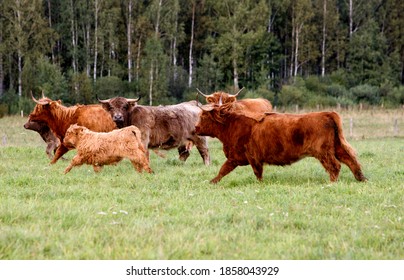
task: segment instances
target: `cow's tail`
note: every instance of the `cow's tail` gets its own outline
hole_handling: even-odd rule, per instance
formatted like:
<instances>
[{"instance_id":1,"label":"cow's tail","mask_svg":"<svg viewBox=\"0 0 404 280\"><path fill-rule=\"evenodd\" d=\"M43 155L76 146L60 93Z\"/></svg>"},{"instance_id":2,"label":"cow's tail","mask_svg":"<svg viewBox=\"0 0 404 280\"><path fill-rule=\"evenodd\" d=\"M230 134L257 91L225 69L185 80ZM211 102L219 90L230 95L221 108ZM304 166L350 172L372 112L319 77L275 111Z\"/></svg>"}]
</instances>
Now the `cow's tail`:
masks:
<instances>
[{"instance_id":1,"label":"cow's tail","mask_svg":"<svg viewBox=\"0 0 404 280\"><path fill-rule=\"evenodd\" d=\"M363 174L361 169L361 165L357 159L357 155L356 152L350 144L345 139L342 127L342 122L341 118L338 113L334 112L330 112L331 116L335 124L336 139L338 138L336 145L340 144L340 147L336 147L336 155L338 159L349 167L358 181L366 181L367 179Z\"/></svg>"}]
</instances>

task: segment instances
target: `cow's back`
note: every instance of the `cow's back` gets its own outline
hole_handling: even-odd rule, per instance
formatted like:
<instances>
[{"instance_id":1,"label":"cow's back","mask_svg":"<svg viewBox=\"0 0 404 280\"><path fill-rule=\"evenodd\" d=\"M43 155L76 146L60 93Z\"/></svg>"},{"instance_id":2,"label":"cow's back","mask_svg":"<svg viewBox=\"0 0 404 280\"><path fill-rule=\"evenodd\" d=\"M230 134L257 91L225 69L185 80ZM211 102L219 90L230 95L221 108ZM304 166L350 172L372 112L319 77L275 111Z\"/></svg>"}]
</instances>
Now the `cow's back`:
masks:
<instances>
[{"instance_id":1,"label":"cow's back","mask_svg":"<svg viewBox=\"0 0 404 280\"><path fill-rule=\"evenodd\" d=\"M333 146L335 139L335 133L336 125L330 113L326 112L320 112L301 115L285 114L275 114L277 113L268 114L261 122L257 122L254 126L251 133L251 140L249 146L250 152L254 153L256 157L261 158L266 162L271 164L282 165L290 164L307 155L312 155L319 151L324 150L324 145L328 145Z\"/></svg>"},{"instance_id":2,"label":"cow's back","mask_svg":"<svg viewBox=\"0 0 404 280\"><path fill-rule=\"evenodd\" d=\"M262 98L259 98L255 99L241 99L236 102L244 106L244 108L251 111L260 112L270 112L272 111L272 107L271 103L267 100Z\"/></svg>"},{"instance_id":3,"label":"cow's back","mask_svg":"<svg viewBox=\"0 0 404 280\"><path fill-rule=\"evenodd\" d=\"M177 146L181 143L193 133L195 125L198 119L200 109L192 102L185 102L176 105L158 106L145 106L139 105L133 108L130 115L131 120L130 124L138 127L142 133L142 138L144 143L146 142L145 138L148 138L148 148L158 148L169 149Z\"/></svg>"},{"instance_id":4,"label":"cow's back","mask_svg":"<svg viewBox=\"0 0 404 280\"><path fill-rule=\"evenodd\" d=\"M84 126L95 132L107 132L111 131L116 128L116 124L112 119L110 114L103 109L101 105L79 105L76 111L76 123L79 125Z\"/></svg>"}]
</instances>

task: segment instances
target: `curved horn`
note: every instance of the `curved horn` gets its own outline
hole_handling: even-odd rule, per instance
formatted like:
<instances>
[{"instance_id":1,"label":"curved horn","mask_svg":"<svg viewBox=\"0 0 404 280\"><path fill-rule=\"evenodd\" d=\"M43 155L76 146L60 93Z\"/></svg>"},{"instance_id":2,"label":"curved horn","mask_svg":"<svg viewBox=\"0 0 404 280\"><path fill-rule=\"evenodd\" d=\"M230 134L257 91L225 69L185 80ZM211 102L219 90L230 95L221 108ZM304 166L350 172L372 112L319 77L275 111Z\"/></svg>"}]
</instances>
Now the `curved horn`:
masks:
<instances>
[{"instance_id":1,"label":"curved horn","mask_svg":"<svg viewBox=\"0 0 404 280\"><path fill-rule=\"evenodd\" d=\"M140 96L136 99L127 99L127 102L132 103L138 102L141 98L141 96Z\"/></svg>"},{"instance_id":2,"label":"curved horn","mask_svg":"<svg viewBox=\"0 0 404 280\"><path fill-rule=\"evenodd\" d=\"M49 104L49 101L39 101L36 99L35 98L32 93L32 91L29 93L31 93L31 97L34 102L40 105L45 105Z\"/></svg>"},{"instance_id":3,"label":"curved horn","mask_svg":"<svg viewBox=\"0 0 404 280\"><path fill-rule=\"evenodd\" d=\"M237 97L240 92L244 89L244 87L240 89L237 93L233 95L229 94L229 95L233 97Z\"/></svg>"},{"instance_id":4,"label":"curved horn","mask_svg":"<svg viewBox=\"0 0 404 280\"><path fill-rule=\"evenodd\" d=\"M211 95L206 95L203 93L197 88L196 89L198 92L199 93L204 97L206 98L210 96Z\"/></svg>"},{"instance_id":5,"label":"curved horn","mask_svg":"<svg viewBox=\"0 0 404 280\"><path fill-rule=\"evenodd\" d=\"M42 89L42 98L45 98L44 91Z\"/></svg>"},{"instance_id":6,"label":"curved horn","mask_svg":"<svg viewBox=\"0 0 404 280\"><path fill-rule=\"evenodd\" d=\"M110 101L110 99L108 99L102 100L98 98L98 95L96 95L97 100L101 103L109 103Z\"/></svg>"}]
</instances>

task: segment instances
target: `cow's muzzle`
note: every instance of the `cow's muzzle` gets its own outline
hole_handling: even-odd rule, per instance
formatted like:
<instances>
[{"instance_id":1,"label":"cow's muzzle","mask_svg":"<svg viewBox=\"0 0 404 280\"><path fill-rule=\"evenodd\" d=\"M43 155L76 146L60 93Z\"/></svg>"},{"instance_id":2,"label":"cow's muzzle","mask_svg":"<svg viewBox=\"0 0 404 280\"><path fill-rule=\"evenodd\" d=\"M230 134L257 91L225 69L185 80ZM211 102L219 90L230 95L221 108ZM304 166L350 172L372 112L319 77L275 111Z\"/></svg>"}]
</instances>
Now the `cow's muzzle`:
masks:
<instances>
[{"instance_id":1,"label":"cow's muzzle","mask_svg":"<svg viewBox=\"0 0 404 280\"><path fill-rule=\"evenodd\" d=\"M116 122L124 122L124 118L123 115L119 114L120 115L114 115L113 117L113 121Z\"/></svg>"}]
</instances>

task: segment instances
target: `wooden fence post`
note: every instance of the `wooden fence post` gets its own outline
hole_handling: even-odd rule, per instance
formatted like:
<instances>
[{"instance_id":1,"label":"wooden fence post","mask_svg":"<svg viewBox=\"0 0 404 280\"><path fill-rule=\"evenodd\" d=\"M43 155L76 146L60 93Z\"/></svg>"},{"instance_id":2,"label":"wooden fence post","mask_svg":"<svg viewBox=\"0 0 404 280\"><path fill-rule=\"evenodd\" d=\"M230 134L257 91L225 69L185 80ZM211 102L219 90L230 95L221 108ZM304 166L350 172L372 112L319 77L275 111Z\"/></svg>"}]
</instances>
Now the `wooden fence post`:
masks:
<instances>
[{"instance_id":1,"label":"wooden fence post","mask_svg":"<svg viewBox=\"0 0 404 280\"><path fill-rule=\"evenodd\" d=\"M394 131L394 136L398 136L398 120L396 117L394 120L394 126L393 133Z\"/></svg>"}]
</instances>

